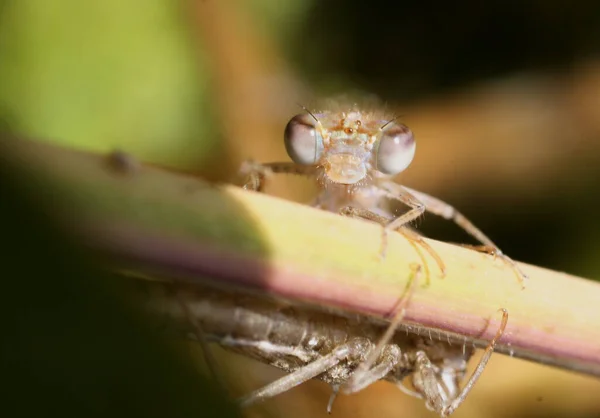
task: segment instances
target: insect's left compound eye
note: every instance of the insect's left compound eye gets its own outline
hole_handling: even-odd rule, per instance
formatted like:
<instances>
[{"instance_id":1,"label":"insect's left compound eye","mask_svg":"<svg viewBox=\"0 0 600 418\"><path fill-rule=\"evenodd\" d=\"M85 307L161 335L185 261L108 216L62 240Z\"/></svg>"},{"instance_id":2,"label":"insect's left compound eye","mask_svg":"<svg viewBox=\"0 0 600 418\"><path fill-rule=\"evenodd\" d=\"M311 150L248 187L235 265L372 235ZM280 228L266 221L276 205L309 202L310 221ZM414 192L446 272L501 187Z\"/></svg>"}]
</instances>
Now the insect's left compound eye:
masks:
<instances>
[{"instance_id":1,"label":"insect's left compound eye","mask_svg":"<svg viewBox=\"0 0 600 418\"><path fill-rule=\"evenodd\" d=\"M409 166L415 154L416 145L413 133L408 127L402 124L390 123L384 129L378 142L376 158L376 169L384 174L393 175L401 172Z\"/></svg>"},{"instance_id":2,"label":"insect's left compound eye","mask_svg":"<svg viewBox=\"0 0 600 418\"><path fill-rule=\"evenodd\" d=\"M295 163L305 165L311 165L318 162L323 151L323 141L321 135L315 127L316 122L312 116L308 114L299 114L292 118L288 123L285 129L284 136L285 147L288 154Z\"/></svg>"}]
</instances>

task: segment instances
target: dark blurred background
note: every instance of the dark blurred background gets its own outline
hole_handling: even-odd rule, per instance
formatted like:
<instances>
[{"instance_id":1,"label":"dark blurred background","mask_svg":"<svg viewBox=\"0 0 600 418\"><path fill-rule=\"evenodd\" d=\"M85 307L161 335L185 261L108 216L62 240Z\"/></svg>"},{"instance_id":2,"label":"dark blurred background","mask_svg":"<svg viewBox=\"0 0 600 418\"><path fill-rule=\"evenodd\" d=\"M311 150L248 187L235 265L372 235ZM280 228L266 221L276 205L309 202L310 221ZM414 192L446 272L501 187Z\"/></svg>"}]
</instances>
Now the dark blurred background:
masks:
<instances>
[{"instance_id":1,"label":"dark blurred background","mask_svg":"<svg viewBox=\"0 0 600 418\"><path fill-rule=\"evenodd\" d=\"M262 161L287 160L281 138L286 121L299 111L297 103L310 104L317 98L348 93L358 96L376 95L415 132L418 145L415 160L398 181L451 202L493 238L504 251L515 259L595 279L600 278L600 224L596 219L600 173L600 3L596 1L465 1L461 2L268 0L143 0L87 2L72 0L0 0L0 129L94 151L124 150L156 165L193 172L217 181L236 181L237 166L248 157ZM600 416L599 384L593 380L501 357L493 361L478 387L455 416ZM341 416L429 416L420 401L408 399L391 385L381 384L356 396L339 399L333 414ZM329 389L317 381L247 413L263 416L324 416ZM308 181L282 178L270 190L283 197L305 202L314 190ZM453 226L427 215L419 226L431 237L456 241L469 239ZM233 357L228 362L234 376L239 372L234 366L258 368L253 387L272 379L277 373Z\"/></svg>"}]
</instances>

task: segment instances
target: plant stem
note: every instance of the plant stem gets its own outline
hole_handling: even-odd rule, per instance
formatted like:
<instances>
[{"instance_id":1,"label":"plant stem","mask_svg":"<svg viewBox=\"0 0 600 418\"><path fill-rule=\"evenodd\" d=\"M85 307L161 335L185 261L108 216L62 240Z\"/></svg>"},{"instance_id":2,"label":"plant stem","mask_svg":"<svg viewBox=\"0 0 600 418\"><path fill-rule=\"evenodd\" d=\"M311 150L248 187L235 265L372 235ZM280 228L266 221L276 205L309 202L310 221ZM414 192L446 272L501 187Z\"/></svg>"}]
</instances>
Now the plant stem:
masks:
<instances>
[{"instance_id":1,"label":"plant stem","mask_svg":"<svg viewBox=\"0 0 600 418\"><path fill-rule=\"evenodd\" d=\"M42 203L51 207L66 226L77 234L81 241L109 259L110 267L129 268L187 281L206 280L253 288L287 298L380 317L389 315L405 288L411 273L410 265L420 261L412 246L399 234L389 234L386 259L380 261L381 227L365 221L355 220L235 187L211 185L200 179L142 165L125 155L95 155L24 140L1 140L0 155L15 166L18 178L29 179L27 185ZM407 308L405 320L425 327L454 333L481 341L492 339L501 320L499 309L504 307L509 313L508 326L500 341L498 351L564 368L600 376L600 284L570 275L520 263L529 280L523 291L512 270L500 260L465 248L427 239L428 243L439 253L448 268L446 278L440 278L431 259L431 286L417 286Z\"/></svg>"}]
</instances>

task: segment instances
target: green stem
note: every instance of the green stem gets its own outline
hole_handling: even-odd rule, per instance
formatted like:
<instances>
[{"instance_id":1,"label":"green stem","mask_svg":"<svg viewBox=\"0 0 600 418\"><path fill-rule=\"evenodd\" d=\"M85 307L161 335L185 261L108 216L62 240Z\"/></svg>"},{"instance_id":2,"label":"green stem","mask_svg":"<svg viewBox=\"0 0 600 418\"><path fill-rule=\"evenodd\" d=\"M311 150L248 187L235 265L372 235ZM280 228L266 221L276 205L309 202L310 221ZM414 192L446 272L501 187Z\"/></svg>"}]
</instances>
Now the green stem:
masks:
<instances>
[{"instance_id":1,"label":"green stem","mask_svg":"<svg viewBox=\"0 0 600 418\"><path fill-rule=\"evenodd\" d=\"M42 202L52 208L65 225L96 251L111 257L111 266L167 275L171 278L192 281L205 278L258 289L284 297L385 318L391 312L411 275L411 264L421 262L412 246L399 234L390 234L386 260L379 260L381 229L372 223L350 219L235 187L210 185L201 179L142 165L124 155L95 155L32 142L11 140L0 142L0 154L16 164L19 177L32 179L29 185ZM600 376L600 318L597 307L600 296L600 284L566 274L523 264L519 265L530 278L526 289L522 290L512 270L501 261L471 250L431 240L427 241L448 266L446 278L437 277L434 260L430 261L432 274L430 287L417 286L406 310L406 321L435 330L451 332L482 342L493 337L502 319L497 309L504 308L509 312L508 326L497 349L502 352L564 368Z\"/></svg>"}]
</instances>

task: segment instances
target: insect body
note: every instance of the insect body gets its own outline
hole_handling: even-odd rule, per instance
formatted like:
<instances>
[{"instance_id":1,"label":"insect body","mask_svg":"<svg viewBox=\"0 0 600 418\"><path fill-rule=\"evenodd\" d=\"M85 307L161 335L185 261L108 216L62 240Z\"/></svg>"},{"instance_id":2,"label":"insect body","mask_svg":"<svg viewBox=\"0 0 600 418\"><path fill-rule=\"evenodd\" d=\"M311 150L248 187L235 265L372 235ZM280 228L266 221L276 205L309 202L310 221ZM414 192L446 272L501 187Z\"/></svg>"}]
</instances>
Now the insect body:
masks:
<instances>
[{"instance_id":1,"label":"insect body","mask_svg":"<svg viewBox=\"0 0 600 418\"><path fill-rule=\"evenodd\" d=\"M334 393L350 379L357 369L376 348L376 344L387 325L364 316L348 315L273 299L263 296L224 289L140 280L138 285L144 288L148 309L166 320L169 329L174 329L180 335L198 337L197 326L207 341L217 343L226 349L248 356L287 372L285 376L266 386L253 392L241 400L242 405L248 405L278 395L310 379L317 378L333 386ZM404 392L424 399L428 407L443 416L449 415L464 399L490 357L495 343L502 334L508 314L504 312L502 325L467 384L461 390L460 385L465 375L467 362L473 354L473 348L444 341L434 341L429 336L401 330L396 331L378 354L376 360L353 391L358 391L379 380L385 380L397 385ZM405 387L406 382L413 388Z\"/></svg>"},{"instance_id":2,"label":"insect body","mask_svg":"<svg viewBox=\"0 0 600 418\"><path fill-rule=\"evenodd\" d=\"M392 120L386 120L378 112L363 112L355 106L341 111L307 112L293 117L286 126L284 136L286 150L293 162L260 164L248 161L241 169L248 176L244 189L262 191L269 175L276 173L298 174L314 177L321 190L312 206L347 216L373 221L383 226L381 255L385 257L387 232L396 231L406 237L421 258L427 285L430 280L429 269L421 249L425 250L434 258L443 276L446 269L444 261L419 235L407 226L427 211L454 222L482 244L468 247L494 255L510 267L523 287L527 279L513 260L508 257L480 230L452 206L436 198L393 182L391 178L406 169L413 160L416 148L414 136L409 128ZM458 390L459 379L450 384L444 367L431 360L431 354L415 346L408 350L392 343L396 328L403 316L402 312L398 313L374 347L349 340L329 354L313 361L314 371L309 365L292 372L288 377L289 382L308 376L310 371L324 373L326 368L315 366L324 362L331 368L345 362L358 363L355 368L348 363L344 370L352 370L352 374L347 372L340 390L345 393L355 392L379 379L398 380L396 365L408 370L417 394L425 399L428 406L443 416L449 415L462 403L481 373L505 327L508 315L505 309L502 324L476 370L462 390ZM259 398L283 386L283 380L253 395L252 399ZM405 205L409 208L404 214L396 215L392 205L398 203ZM443 354L450 361L456 358L450 350ZM395 346L401 354L393 355L388 353ZM455 367L453 373L457 376L461 375Z\"/></svg>"},{"instance_id":3,"label":"insect body","mask_svg":"<svg viewBox=\"0 0 600 418\"><path fill-rule=\"evenodd\" d=\"M442 259L419 235L406 226L427 211L453 221L482 244L472 248L492 254L501 259L513 269L520 283L524 285L526 277L512 260L505 255L488 237L452 206L436 198L393 182L391 178L406 169L412 161L416 150L414 135L408 127L392 120L386 120L376 112L363 112L355 107L340 111L312 113L308 111L293 117L286 126L284 136L285 147L293 163L261 163L247 162L241 169L248 176L244 188L257 191L263 190L268 176L274 173L283 173L313 176L322 190L312 205L344 215L373 221L383 226L382 255L385 255L386 235L389 231L397 231L404 235L418 252L429 284L429 272L427 264L419 248L424 248L435 260L443 276L446 268ZM389 204L399 203L408 206L409 210L401 215L395 215Z\"/></svg>"}]
</instances>

